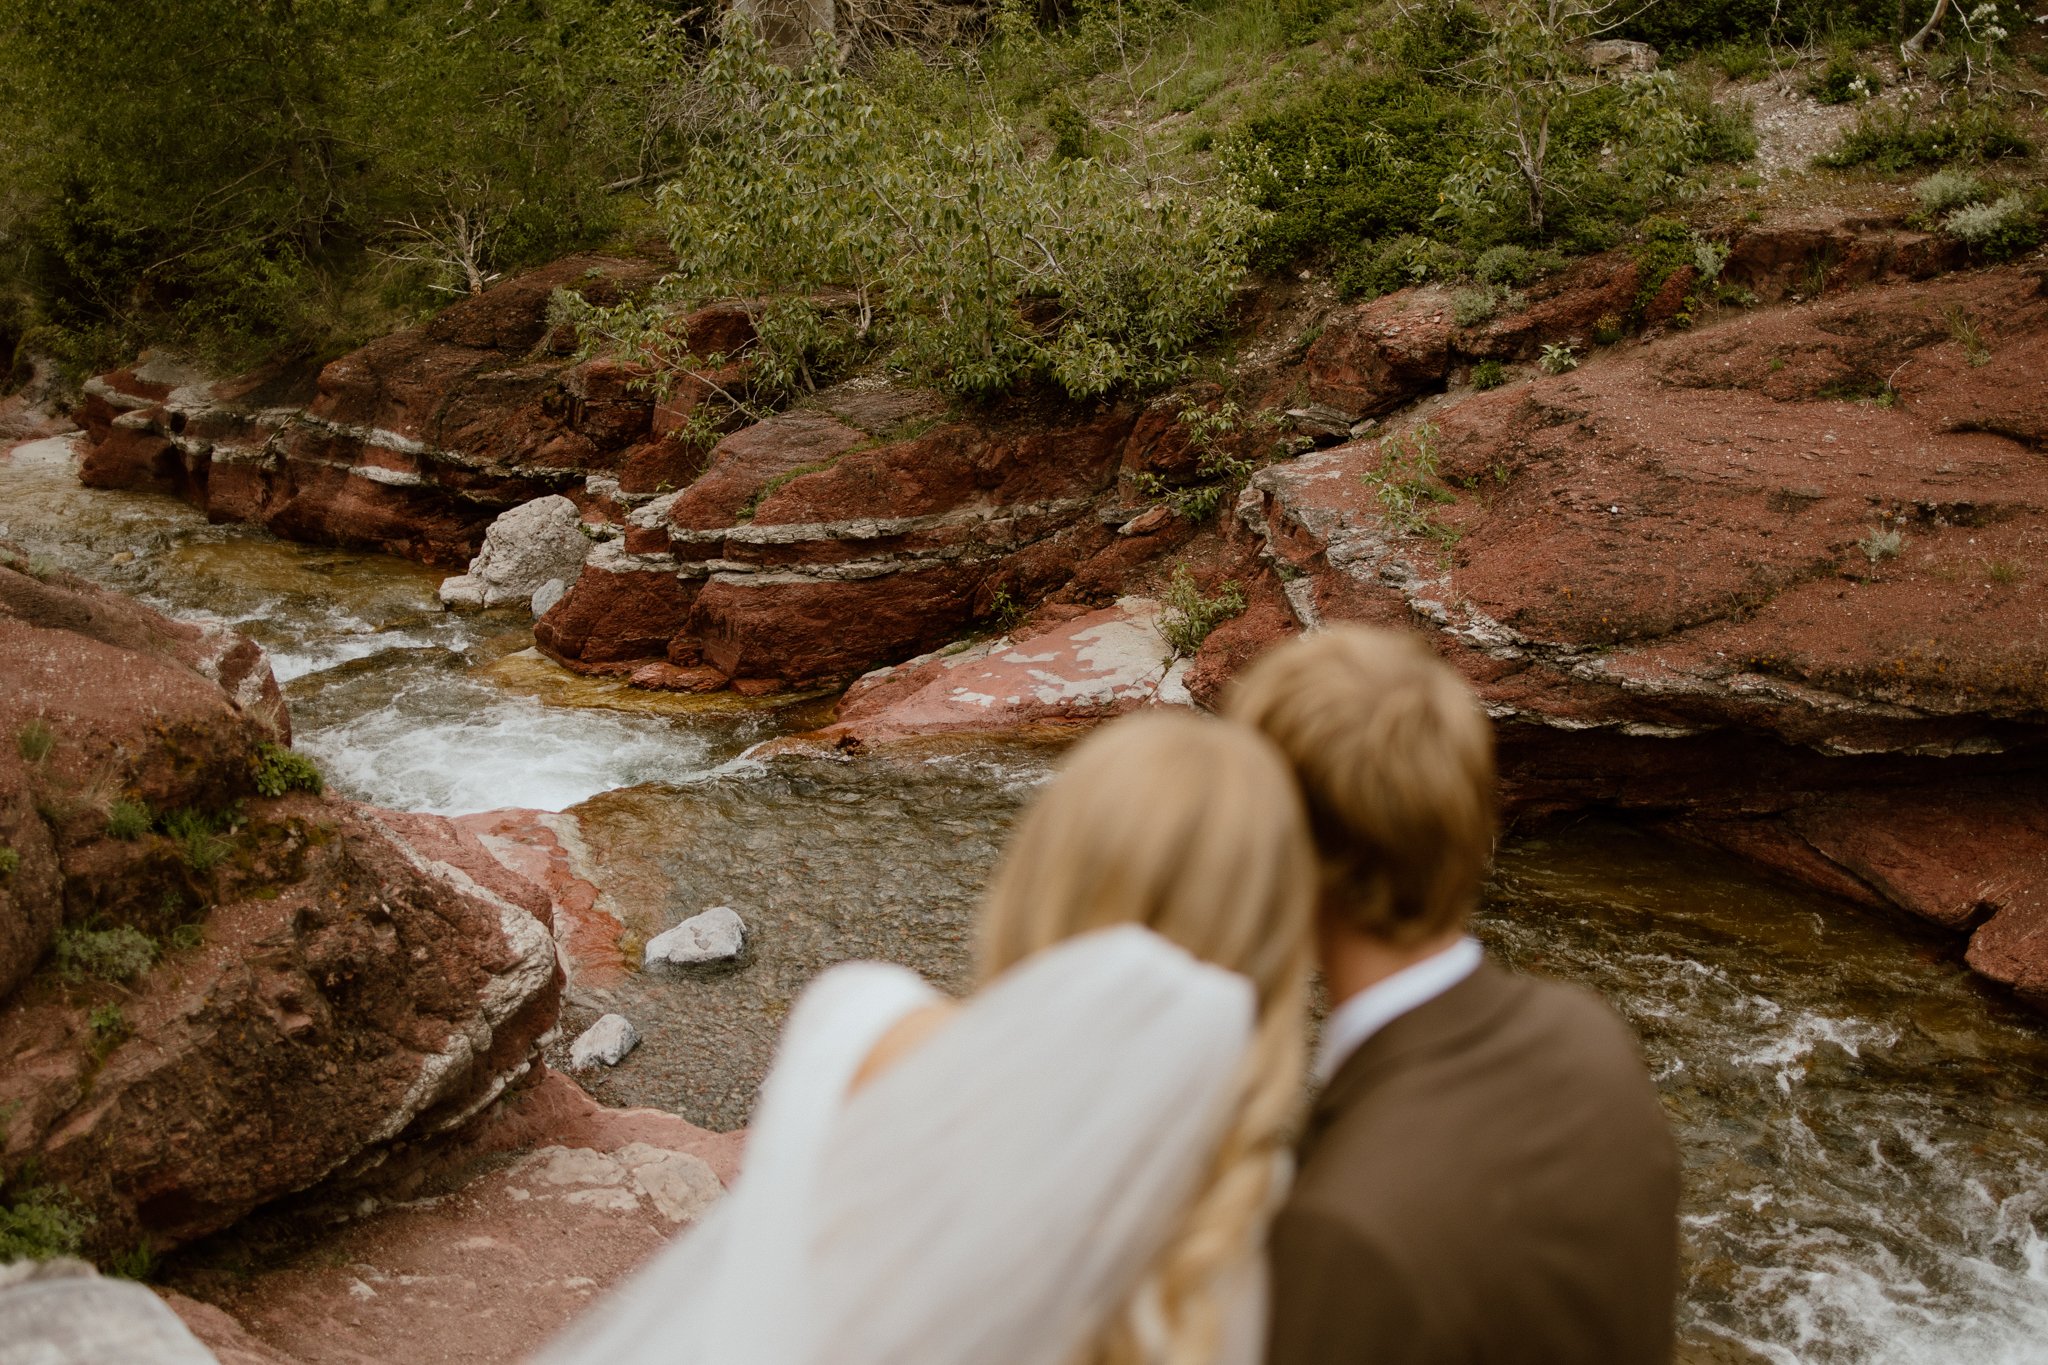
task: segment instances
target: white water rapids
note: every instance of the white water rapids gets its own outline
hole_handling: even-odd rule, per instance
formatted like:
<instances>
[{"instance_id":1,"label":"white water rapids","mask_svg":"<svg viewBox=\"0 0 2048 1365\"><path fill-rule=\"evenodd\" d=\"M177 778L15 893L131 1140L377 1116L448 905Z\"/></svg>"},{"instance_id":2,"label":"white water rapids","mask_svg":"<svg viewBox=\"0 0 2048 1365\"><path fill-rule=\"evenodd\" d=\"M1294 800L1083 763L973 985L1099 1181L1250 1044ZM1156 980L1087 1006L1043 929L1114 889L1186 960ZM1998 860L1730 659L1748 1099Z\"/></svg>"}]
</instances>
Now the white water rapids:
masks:
<instances>
[{"instance_id":1,"label":"white water rapids","mask_svg":"<svg viewBox=\"0 0 2048 1365\"><path fill-rule=\"evenodd\" d=\"M657 928L709 903L736 904L758 933L759 953L739 972L683 982L637 977L606 999L578 1001L572 1025L605 1005L626 1009L648 1039L630 1063L592 1083L608 1100L660 1104L721 1127L741 1120L787 999L824 963L865 953L891 956L959 985L973 899L1011 819L1044 769L1045 755L998 747L930 763L732 762L747 745L788 725L770 713L697 710L563 677L529 657L530 625L516 613L458 617L438 610L435 573L385 557L286 544L245 528L209 526L201 514L168 498L81 490L61 439L0 454L0 534L59 567L131 593L173 615L235 624L267 646L292 707L299 742L345 794L396 808L452 813L511 806L577 810L591 852L629 912ZM1576 980L1604 994L1637 1026L1687 1159L1682 1362L1813 1362L1817 1365L2010 1365L2048 1361L2048 1030L1968 977L1952 940L1779 888L1723 861L1621 830L1591 826L1509 846L1478 931L1513 964Z\"/></svg>"}]
</instances>

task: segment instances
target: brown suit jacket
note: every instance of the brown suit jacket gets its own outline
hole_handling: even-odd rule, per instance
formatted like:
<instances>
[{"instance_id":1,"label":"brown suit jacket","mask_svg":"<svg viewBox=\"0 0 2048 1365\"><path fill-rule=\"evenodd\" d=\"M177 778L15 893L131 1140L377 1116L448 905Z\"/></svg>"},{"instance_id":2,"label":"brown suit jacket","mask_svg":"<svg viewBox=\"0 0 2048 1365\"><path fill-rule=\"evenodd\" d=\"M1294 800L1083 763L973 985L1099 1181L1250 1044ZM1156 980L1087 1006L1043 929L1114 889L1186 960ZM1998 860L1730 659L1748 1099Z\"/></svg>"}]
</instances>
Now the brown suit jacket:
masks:
<instances>
[{"instance_id":1,"label":"brown suit jacket","mask_svg":"<svg viewBox=\"0 0 2048 1365\"><path fill-rule=\"evenodd\" d=\"M1677 1157L1667 1121L1627 1027L1590 993L1484 965L1449 992L1386 1025L1346 1061L1315 1104L1301 1145L1299 1177L1272 1230L1273 1314L1267 1365L1663 1365L1672 1356L1677 1265Z\"/></svg>"}]
</instances>

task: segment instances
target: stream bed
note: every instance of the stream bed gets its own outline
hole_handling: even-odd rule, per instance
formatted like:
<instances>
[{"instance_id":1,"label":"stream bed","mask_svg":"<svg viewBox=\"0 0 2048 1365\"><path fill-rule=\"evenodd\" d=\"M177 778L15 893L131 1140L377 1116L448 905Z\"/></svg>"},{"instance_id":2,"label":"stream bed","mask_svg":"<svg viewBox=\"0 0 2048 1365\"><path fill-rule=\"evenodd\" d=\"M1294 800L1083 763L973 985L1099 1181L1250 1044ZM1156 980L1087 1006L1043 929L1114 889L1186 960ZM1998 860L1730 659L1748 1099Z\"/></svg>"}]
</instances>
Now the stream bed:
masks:
<instances>
[{"instance_id":1,"label":"stream bed","mask_svg":"<svg viewBox=\"0 0 2048 1365\"><path fill-rule=\"evenodd\" d=\"M613 992L572 997L567 1023L622 1008L647 1038L625 1065L586 1082L610 1102L656 1104L719 1129L741 1124L787 1004L821 966L860 955L898 959L957 989L968 976L972 906L1011 821L1056 760L1047 749L982 743L858 761L743 756L757 740L817 723L815 705L776 709L653 697L563 675L532 656L530 622L517 612L458 617L438 610L435 572L387 557L288 544L247 528L211 526L198 511L163 497L82 490L60 439L0 453L0 540L178 616L231 623L266 645L291 706L298 739L343 794L395 808L450 813L514 806L573 811L594 866L634 932L652 932L711 904L733 904L754 931L747 958L735 971L685 979L634 976ZM1637 1028L1685 1156L1683 1361L2013 1365L2048 1360L2048 1028L1971 979L1952 940L1775 885L1722 858L1614 826L1588 823L1504 847L1477 933L1506 962L1580 983L1606 996Z\"/></svg>"}]
</instances>

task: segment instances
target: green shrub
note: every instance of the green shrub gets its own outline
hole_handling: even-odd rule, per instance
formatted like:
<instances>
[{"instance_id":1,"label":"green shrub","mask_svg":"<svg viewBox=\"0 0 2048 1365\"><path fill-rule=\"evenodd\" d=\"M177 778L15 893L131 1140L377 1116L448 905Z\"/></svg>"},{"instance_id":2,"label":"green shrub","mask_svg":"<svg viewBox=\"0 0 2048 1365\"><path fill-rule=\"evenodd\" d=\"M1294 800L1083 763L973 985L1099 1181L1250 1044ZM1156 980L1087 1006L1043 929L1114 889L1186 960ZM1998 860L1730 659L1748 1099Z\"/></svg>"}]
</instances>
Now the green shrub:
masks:
<instances>
[{"instance_id":1,"label":"green shrub","mask_svg":"<svg viewBox=\"0 0 2048 1365\"><path fill-rule=\"evenodd\" d=\"M30 1185L26 1186L0 1186L0 1263L19 1259L42 1260L78 1254L94 1221L78 1202L66 1192L46 1186Z\"/></svg>"},{"instance_id":2,"label":"green shrub","mask_svg":"<svg viewBox=\"0 0 2048 1365\"><path fill-rule=\"evenodd\" d=\"M1804 44L1850 32L1893 34L1901 12L1900 0L1651 0L1629 9L1616 35L1648 42L1662 49L1667 60L1733 43ZM1916 29L1932 9L1932 0L1909 0L1903 9L1908 22Z\"/></svg>"},{"instance_id":3,"label":"green shrub","mask_svg":"<svg viewBox=\"0 0 2048 1365\"><path fill-rule=\"evenodd\" d=\"M1456 533L1436 521L1435 508L1455 501L1455 495L1442 485L1438 477L1437 427L1425 422L1404 434L1391 434L1380 440L1380 465L1361 477L1372 490L1389 527L1401 535L1427 535L1447 548L1456 538Z\"/></svg>"},{"instance_id":4,"label":"green shrub","mask_svg":"<svg viewBox=\"0 0 2048 1365\"><path fill-rule=\"evenodd\" d=\"M107 930L68 928L60 930L55 940L54 955L56 970L64 980L75 984L89 978L113 982L127 982L146 972L157 960L159 949L155 941L132 926L123 925Z\"/></svg>"},{"instance_id":5,"label":"green shrub","mask_svg":"<svg viewBox=\"0 0 2048 1365\"><path fill-rule=\"evenodd\" d=\"M324 789L324 779L317 766L310 758L274 743L264 742L259 745L253 766L255 783L258 793L266 797L279 797L294 791L304 791L317 794Z\"/></svg>"},{"instance_id":6,"label":"green shrub","mask_svg":"<svg viewBox=\"0 0 2048 1365\"><path fill-rule=\"evenodd\" d=\"M1481 285L1454 291L1451 302L1452 319L1458 327L1471 327L1488 320L1504 310L1512 310L1524 302L1515 291L1491 285Z\"/></svg>"},{"instance_id":7,"label":"green shrub","mask_svg":"<svg viewBox=\"0 0 2048 1365\"><path fill-rule=\"evenodd\" d=\"M1431 232L1441 204L1442 182L1455 170L1473 131L1471 110L1457 92L1434 89L1409 76L1343 74L1329 77L1274 109L1254 115L1230 130L1222 144L1221 161L1247 188L1253 204L1272 215L1259 232L1253 263L1273 268L1325 247L1355 255L1357 243Z\"/></svg>"},{"instance_id":8,"label":"green shrub","mask_svg":"<svg viewBox=\"0 0 2048 1365\"><path fill-rule=\"evenodd\" d=\"M1054 139L1051 155L1054 161L1082 159L1088 156L1092 148L1094 129L1089 119L1070 99L1063 95L1050 102L1046 116L1047 127Z\"/></svg>"},{"instance_id":9,"label":"green shrub","mask_svg":"<svg viewBox=\"0 0 2048 1365\"><path fill-rule=\"evenodd\" d=\"M162 823L163 832L173 841L182 860L194 871L202 874L209 871L226 858L231 851L229 842L220 836L219 830L223 822L196 810L184 809L171 812L164 817Z\"/></svg>"},{"instance_id":10,"label":"green shrub","mask_svg":"<svg viewBox=\"0 0 2048 1365\"><path fill-rule=\"evenodd\" d=\"M1177 194L1096 159L1053 162L1029 157L1012 129L990 110L935 128L848 77L828 44L799 70L779 65L743 26L732 26L699 75L710 125L658 202L678 263L650 307L594 308L573 293L558 297L555 320L577 324L586 342L657 362L673 360L672 311L714 299L752 300L754 385L778 400L811 390L853 364L883 355L914 378L964 396L985 397L1044 382L1077 399L1172 382L1188 372L1195 347L1223 320L1261 216L1228 186Z\"/></svg>"},{"instance_id":11,"label":"green shrub","mask_svg":"<svg viewBox=\"0 0 2048 1365\"><path fill-rule=\"evenodd\" d=\"M91 1052L96 1060L102 1060L133 1035L132 1026L119 1005L108 1003L95 1007L88 1016L88 1028Z\"/></svg>"},{"instance_id":12,"label":"green shrub","mask_svg":"<svg viewBox=\"0 0 2048 1365\"><path fill-rule=\"evenodd\" d=\"M1833 105L1867 100L1880 92L1882 85L1879 75L1856 57L1853 51L1838 48L1825 66L1815 73L1806 84L1807 93L1822 104Z\"/></svg>"},{"instance_id":13,"label":"green shrub","mask_svg":"<svg viewBox=\"0 0 2048 1365\"><path fill-rule=\"evenodd\" d=\"M30 763L39 763L47 757L54 747L55 735L50 725L41 718L25 723L17 732L17 750L23 760Z\"/></svg>"},{"instance_id":14,"label":"green shrub","mask_svg":"<svg viewBox=\"0 0 2048 1365\"><path fill-rule=\"evenodd\" d=\"M1470 377L1472 385L1476 390L1485 391L1502 386L1506 381L1506 371L1501 361L1489 359L1477 363L1472 369Z\"/></svg>"},{"instance_id":15,"label":"green shrub","mask_svg":"<svg viewBox=\"0 0 2048 1365\"><path fill-rule=\"evenodd\" d=\"M1243 613L1247 606L1247 600L1240 584L1233 580L1224 582L1214 595L1203 595L1186 564L1176 566L1165 596L1164 608L1159 619L1159 628L1170 649L1170 658L1192 656L1218 625Z\"/></svg>"},{"instance_id":16,"label":"green shrub","mask_svg":"<svg viewBox=\"0 0 2048 1365\"><path fill-rule=\"evenodd\" d=\"M182 924L173 929L167 940L168 945L172 950L189 951L201 947L204 942L204 932L201 926L196 924Z\"/></svg>"},{"instance_id":17,"label":"green shrub","mask_svg":"<svg viewBox=\"0 0 2048 1365\"><path fill-rule=\"evenodd\" d=\"M1985 104L1975 104L1954 114L1944 113L1922 121L1911 106L1866 110L1831 150L1818 158L1818 164L1839 170L1862 166L1895 173L1923 165L1938 165L1951 162L1979 162L2032 155L2032 145L2010 118Z\"/></svg>"},{"instance_id":18,"label":"green shrub","mask_svg":"<svg viewBox=\"0 0 2048 1365\"><path fill-rule=\"evenodd\" d=\"M1773 65L1770 49L1758 41L1733 41L1719 44L1702 53L1704 60L1732 81L1744 81L1771 69Z\"/></svg>"},{"instance_id":19,"label":"green shrub","mask_svg":"<svg viewBox=\"0 0 2048 1365\"><path fill-rule=\"evenodd\" d=\"M478 6L463 0L310 0L252 5L241 0L137 0L132 5L20 4L0 7L0 43L11 78L0 89L0 178L9 254L0 269L32 295L49 323L80 337L111 333L128 347L146 335L192 340L208 351L251 355L296 338L321 342L384 319L363 317L382 283L411 310L468 285L458 234L483 275L598 240L618 223L622 198L604 187L668 165L678 141L675 75L689 35L657 0L571 0ZM197 70L205 79L166 79L166 73Z\"/></svg>"},{"instance_id":20,"label":"green shrub","mask_svg":"<svg viewBox=\"0 0 2048 1365\"><path fill-rule=\"evenodd\" d=\"M1456 279L1465 273L1470 259L1454 246L1428 238L1413 235L1397 237L1381 243L1368 243L1340 261L1334 276L1343 297L1371 299L1408 286L1435 280Z\"/></svg>"},{"instance_id":21,"label":"green shrub","mask_svg":"<svg viewBox=\"0 0 2048 1365\"><path fill-rule=\"evenodd\" d=\"M1538 364L1548 374L1557 375L1569 372L1579 367L1580 360L1568 343L1548 343L1543 346Z\"/></svg>"},{"instance_id":22,"label":"green shrub","mask_svg":"<svg viewBox=\"0 0 2048 1365\"><path fill-rule=\"evenodd\" d=\"M1988 189L1980 177L1967 170L1950 168L1937 171L1916 183L1912 189L1922 212L1928 219L1937 219L1957 209L1985 202L1989 197Z\"/></svg>"},{"instance_id":23,"label":"green shrub","mask_svg":"<svg viewBox=\"0 0 2048 1365\"><path fill-rule=\"evenodd\" d=\"M1511 244L1492 248L1480 255L1473 266L1473 276L1483 283L1519 288L1528 286L1563 267L1564 260L1553 252L1532 250L1526 247Z\"/></svg>"},{"instance_id":24,"label":"green shrub","mask_svg":"<svg viewBox=\"0 0 2048 1365\"><path fill-rule=\"evenodd\" d=\"M1377 45L1398 68L1441 81L1455 80L1457 68L1480 52L1488 37L1488 24L1485 14L1465 0L1415 0L1399 7L1393 20L1377 30Z\"/></svg>"},{"instance_id":25,"label":"green shrub","mask_svg":"<svg viewBox=\"0 0 2048 1365\"><path fill-rule=\"evenodd\" d=\"M109 808L107 819L107 831L109 836L118 840L131 841L138 839L149 831L154 821L154 816L147 804L139 800L124 799L116 799Z\"/></svg>"},{"instance_id":26,"label":"green shrub","mask_svg":"<svg viewBox=\"0 0 2048 1365\"><path fill-rule=\"evenodd\" d=\"M19 853L11 847L0 846L0 879L7 879L12 877L18 870L20 863Z\"/></svg>"},{"instance_id":27,"label":"green shrub","mask_svg":"<svg viewBox=\"0 0 2048 1365\"><path fill-rule=\"evenodd\" d=\"M2028 195L2013 191L1990 203L1971 204L1951 211L1942 221L1943 231L1992 260L2008 259L2031 249L2040 243L2043 237L2042 218Z\"/></svg>"}]
</instances>

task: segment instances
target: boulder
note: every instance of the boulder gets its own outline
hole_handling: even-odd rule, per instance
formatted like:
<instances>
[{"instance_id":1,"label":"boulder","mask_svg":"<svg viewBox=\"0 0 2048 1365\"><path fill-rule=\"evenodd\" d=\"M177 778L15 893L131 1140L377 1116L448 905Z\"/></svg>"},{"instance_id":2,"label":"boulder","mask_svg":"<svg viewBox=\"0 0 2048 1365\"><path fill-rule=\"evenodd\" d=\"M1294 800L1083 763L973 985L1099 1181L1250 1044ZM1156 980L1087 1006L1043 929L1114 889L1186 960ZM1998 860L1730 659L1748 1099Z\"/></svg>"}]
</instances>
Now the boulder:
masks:
<instances>
[{"instance_id":1,"label":"boulder","mask_svg":"<svg viewBox=\"0 0 2048 1365\"><path fill-rule=\"evenodd\" d=\"M730 906L716 906L691 917L647 941L644 950L644 966L692 966L737 959L744 949L746 933L744 921Z\"/></svg>"},{"instance_id":2,"label":"boulder","mask_svg":"<svg viewBox=\"0 0 2048 1365\"><path fill-rule=\"evenodd\" d=\"M556 601L565 589L561 586L578 574L592 545L583 530L577 505L565 496L550 495L508 510L492 522L485 535L483 548L471 563L466 574L445 580L439 591L444 604L454 607L478 606L488 608L515 601L534 602L545 585L557 583Z\"/></svg>"},{"instance_id":3,"label":"boulder","mask_svg":"<svg viewBox=\"0 0 2048 1365\"><path fill-rule=\"evenodd\" d=\"M567 582L561 578L552 578L533 591L529 601L529 611L536 620L546 615L567 593Z\"/></svg>"},{"instance_id":4,"label":"boulder","mask_svg":"<svg viewBox=\"0 0 2048 1365\"><path fill-rule=\"evenodd\" d=\"M1642 42L1629 40L1607 39L1586 43L1580 52L1588 67L1598 70L1635 74L1654 72L1658 69L1660 54L1657 48Z\"/></svg>"},{"instance_id":5,"label":"boulder","mask_svg":"<svg viewBox=\"0 0 2048 1365\"><path fill-rule=\"evenodd\" d=\"M598 1019L572 1042L570 1051L572 1067L580 1071L596 1065L616 1066L641 1042L639 1033L625 1016L609 1012Z\"/></svg>"},{"instance_id":6,"label":"boulder","mask_svg":"<svg viewBox=\"0 0 2048 1365\"><path fill-rule=\"evenodd\" d=\"M186 626L66 577L0 570L0 839L19 853L13 872L0 880L0 1049L11 1061L0 1077L6 1163L68 1193L90 1217L89 1250L174 1246L226 1227L266 1201L379 1162L395 1148L454 1129L524 1075L555 1018L560 986L545 894L516 876L448 821L385 814L329 796L259 794L254 761L262 745L286 739L274 681L259 649L230 632ZM42 965L57 933L119 935L120 960L90 971ZM116 801L144 808L159 820L139 829L111 821Z\"/></svg>"}]
</instances>

